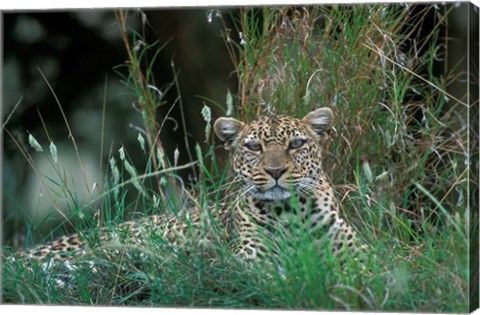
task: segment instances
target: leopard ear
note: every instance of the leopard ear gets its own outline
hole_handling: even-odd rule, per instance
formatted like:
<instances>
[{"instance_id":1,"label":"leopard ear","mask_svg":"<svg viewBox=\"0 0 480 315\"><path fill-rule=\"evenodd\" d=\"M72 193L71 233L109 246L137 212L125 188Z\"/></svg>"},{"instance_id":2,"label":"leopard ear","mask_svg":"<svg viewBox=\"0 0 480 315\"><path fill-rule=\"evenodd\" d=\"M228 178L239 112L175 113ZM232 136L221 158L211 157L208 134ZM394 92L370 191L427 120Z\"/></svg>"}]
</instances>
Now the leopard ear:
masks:
<instances>
[{"instance_id":1,"label":"leopard ear","mask_svg":"<svg viewBox=\"0 0 480 315\"><path fill-rule=\"evenodd\" d=\"M311 112L304 117L302 121L309 124L316 133L321 136L325 136L332 126L333 120L333 113L330 108L324 107Z\"/></svg>"},{"instance_id":2,"label":"leopard ear","mask_svg":"<svg viewBox=\"0 0 480 315\"><path fill-rule=\"evenodd\" d=\"M229 150L233 147L235 141L240 134L243 129L244 129L245 125L244 123L233 118L225 117L220 117L215 121L214 125L214 129L215 133L220 140L224 143L224 147Z\"/></svg>"}]
</instances>

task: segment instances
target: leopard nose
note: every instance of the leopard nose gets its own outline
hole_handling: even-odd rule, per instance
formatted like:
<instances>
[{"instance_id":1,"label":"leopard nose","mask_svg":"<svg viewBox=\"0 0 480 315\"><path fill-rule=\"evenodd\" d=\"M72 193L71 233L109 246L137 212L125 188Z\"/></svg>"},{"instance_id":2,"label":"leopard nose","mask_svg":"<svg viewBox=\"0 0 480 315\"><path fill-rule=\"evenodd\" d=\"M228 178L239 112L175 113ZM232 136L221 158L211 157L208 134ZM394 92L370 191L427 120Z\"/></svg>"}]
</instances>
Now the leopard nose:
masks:
<instances>
[{"instance_id":1,"label":"leopard nose","mask_svg":"<svg viewBox=\"0 0 480 315\"><path fill-rule=\"evenodd\" d=\"M273 178L276 180L278 180L288 169L288 167L286 166L265 166L264 168L265 172L269 174Z\"/></svg>"}]
</instances>

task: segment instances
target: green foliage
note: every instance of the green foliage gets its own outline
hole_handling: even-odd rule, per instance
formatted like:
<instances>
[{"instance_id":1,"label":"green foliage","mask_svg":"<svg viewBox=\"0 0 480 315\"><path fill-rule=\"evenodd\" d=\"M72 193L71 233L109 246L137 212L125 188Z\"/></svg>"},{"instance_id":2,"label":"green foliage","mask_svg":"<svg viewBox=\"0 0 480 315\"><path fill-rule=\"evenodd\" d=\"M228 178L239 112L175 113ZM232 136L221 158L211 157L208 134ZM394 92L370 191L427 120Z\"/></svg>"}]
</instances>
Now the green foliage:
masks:
<instances>
[{"instance_id":1,"label":"green foliage","mask_svg":"<svg viewBox=\"0 0 480 315\"><path fill-rule=\"evenodd\" d=\"M141 246L118 243L100 245L80 260L84 263L74 272L74 285L61 289L54 285L55 271L46 273L35 265L32 271L19 261L5 260L2 295L5 302L22 303L182 306L236 308L451 312L466 312L468 308L468 284L471 276L468 264L469 236L467 135L459 114L464 104L444 92L448 75L441 81L433 75L433 63L438 54L439 28L445 21L449 5L436 12L435 28L413 44L408 37L419 32L419 24L427 13L426 9L413 11L403 5L373 5L255 8L242 8L236 24L239 40L234 42L231 31L224 30L225 42L240 81L238 95L228 93L229 112L249 122L261 114L275 113L302 116L318 106L330 106L335 112L335 127L325 167L338 194L343 216L356 227L368 247L365 270L350 256L342 266L336 258L318 252L311 235L299 228L295 235L285 234L279 244L279 257L248 263L234 256L220 228L213 221L201 227L200 236L193 233L179 249L169 243L158 233L148 233ZM106 211L87 225L94 236L100 225L113 226L125 220L124 214L141 204L147 216L156 210L177 213L188 205L202 208L209 218L229 187L227 171L219 168L213 143L203 152L196 148L200 167L192 190L186 190L175 182L173 163L164 159L158 139L159 128L147 114L145 120L147 143L147 167L144 175L127 167L128 158L124 156L111 162L110 179L101 196ZM142 77L141 62L144 50L131 48L124 28L122 37L127 43L131 63L125 82L134 90L145 113L153 113L161 101L148 87L152 66L147 66L147 75ZM159 193L145 187L143 181L148 178L158 179ZM125 194L138 193L137 204L126 204ZM94 262L97 272L92 273L88 261ZM422 102L415 101L415 96L421 96ZM216 237L207 240L207 233ZM121 14L120 24L126 18Z\"/></svg>"}]
</instances>

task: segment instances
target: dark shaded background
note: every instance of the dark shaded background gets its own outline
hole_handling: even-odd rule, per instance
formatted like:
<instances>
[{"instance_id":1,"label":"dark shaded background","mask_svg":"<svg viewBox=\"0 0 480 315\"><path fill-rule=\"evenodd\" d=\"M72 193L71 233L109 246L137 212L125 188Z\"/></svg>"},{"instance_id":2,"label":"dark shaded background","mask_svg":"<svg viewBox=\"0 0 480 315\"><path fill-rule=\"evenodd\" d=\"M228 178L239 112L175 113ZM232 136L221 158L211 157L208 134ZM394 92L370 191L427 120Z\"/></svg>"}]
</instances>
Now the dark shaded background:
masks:
<instances>
[{"instance_id":1,"label":"dark shaded background","mask_svg":"<svg viewBox=\"0 0 480 315\"><path fill-rule=\"evenodd\" d=\"M73 160L70 169L78 167L65 123L55 100L39 70L44 74L54 90L70 123L82 159L94 175L91 182L98 180L100 149L102 106L106 94L106 115L104 159L103 168L112 154L118 157L118 149L123 145L139 171L145 167L145 160L137 140L138 132L134 127L143 127L141 116L134 108L135 96L121 81L121 77L114 68L126 75L126 68L117 68L127 60L127 53L120 36L113 12L109 10L83 10L71 12L17 12L4 14L3 97L2 113L5 120L17 102L22 99L6 126L23 148L27 149L35 158L39 156L27 143L30 132L44 148L43 154L48 154L49 141L41 122L40 114L45 122L49 134L58 148L60 159L63 152L66 159ZM233 65L227 53L221 34L222 27L218 17L208 22L207 15L211 8L156 10L144 10L148 21L145 41L148 45L158 40L158 47L169 41L154 62L155 84L160 89L173 81L172 61L179 74L178 81L185 112L189 143L192 148L197 143L204 143L204 124L200 112L205 103L211 107L215 116L221 115L217 108L200 97L206 97L224 105L228 89L235 93L237 82L232 74ZM46 216L42 208L48 208L48 201L38 206L38 199L45 199L45 190L32 178L38 178L10 136L4 134L3 145L3 205L4 239L8 244L12 237L20 240L25 232L25 218L45 232L56 224L58 215ZM179 164L188 162L184 140L183 127L175 128L175 121L181 124L180 107L178 103L169 114L174 120L167 121L161 135L161 140L171 161L175 148L180 151ZM177 96L174 87L166 96L166 103L158 112L158 122L163 120ZM129 17L130 27L141 32L141 14L133 12ZM222 10L224 21L229 24L231 10ZM188 173L182 172L183 177L188 178Z\"/></svg>"}]
</instances>

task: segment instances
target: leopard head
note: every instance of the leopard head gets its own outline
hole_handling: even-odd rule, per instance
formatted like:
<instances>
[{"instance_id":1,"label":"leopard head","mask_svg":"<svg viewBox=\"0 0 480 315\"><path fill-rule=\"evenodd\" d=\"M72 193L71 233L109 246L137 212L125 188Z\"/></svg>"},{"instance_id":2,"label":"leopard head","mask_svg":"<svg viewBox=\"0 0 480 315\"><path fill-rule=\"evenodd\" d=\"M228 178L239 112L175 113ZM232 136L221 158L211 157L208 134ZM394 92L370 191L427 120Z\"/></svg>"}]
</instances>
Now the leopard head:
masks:
<instances>
[{"instance_id":1,"label":"leopard head","mask_svg":"<svg viewBox=\"0 0 480 315\"><path fill-rule=\"evenodd\" d=\"M271 201L290 198L293 191L298 195L311 195L322 183L322 152L333 121L333 112L328 108L320 108L309 113L302 119L286 116L263 116L248 124L232 118L222 117L216 120L214 127L215 133L224 144L225 148L233 152L233 168L238 180L243 184L243 193L250 195L257 199Z\"/></svg>"}]
</instances>

